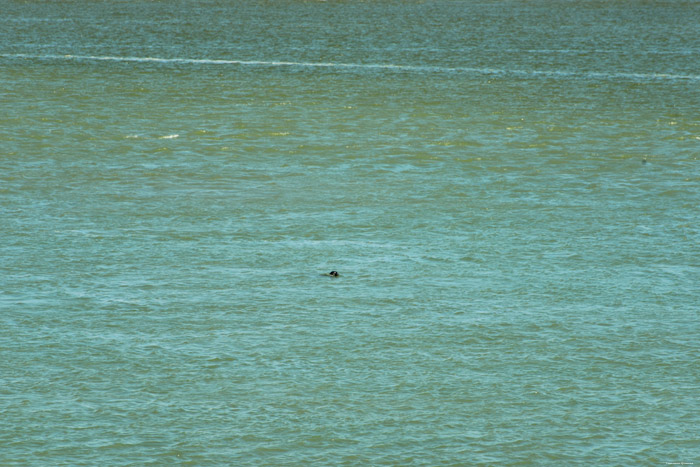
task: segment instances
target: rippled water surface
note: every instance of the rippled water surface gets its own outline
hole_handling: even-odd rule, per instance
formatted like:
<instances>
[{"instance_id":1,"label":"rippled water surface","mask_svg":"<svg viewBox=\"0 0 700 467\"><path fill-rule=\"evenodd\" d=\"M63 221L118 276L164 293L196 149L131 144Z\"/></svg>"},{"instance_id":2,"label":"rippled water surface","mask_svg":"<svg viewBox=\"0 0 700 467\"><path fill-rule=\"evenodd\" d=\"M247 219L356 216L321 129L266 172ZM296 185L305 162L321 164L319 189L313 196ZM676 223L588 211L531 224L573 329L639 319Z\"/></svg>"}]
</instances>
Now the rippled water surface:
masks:
<instances>
[{"instance_id":1,"label":"rippled water surface","mask_svg":"<svg viewBox=\"0 0 700 467\"><path fill-rule=\"evenodd\" d=\"M693 1L379 1L128 2L2 2L0 32L0 465L657 465L700 462L700 315L700 169L700 4Z\"/></svg>"}]
</instances>

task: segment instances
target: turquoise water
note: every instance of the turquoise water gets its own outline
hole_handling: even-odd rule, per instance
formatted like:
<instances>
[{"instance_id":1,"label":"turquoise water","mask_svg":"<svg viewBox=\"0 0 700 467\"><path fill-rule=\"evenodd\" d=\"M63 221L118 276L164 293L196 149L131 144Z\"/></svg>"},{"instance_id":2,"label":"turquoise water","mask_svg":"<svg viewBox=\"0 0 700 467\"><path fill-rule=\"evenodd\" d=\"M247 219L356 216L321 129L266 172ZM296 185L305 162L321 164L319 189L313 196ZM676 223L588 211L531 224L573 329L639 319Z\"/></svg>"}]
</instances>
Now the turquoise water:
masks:
<instances>
[{"instance_id":1,"label":"turquoise water","mask_svg":"<svg viewBox=\"0 0 700 467\"><path fill-rule=\"evenodd\" d=\"M659 465L700 462L700 228L700 64L700 3L659 1L605 2L537 1L221 2L120 2L2 2L0 38L0 465Z\"/></svg>"}]
</instances>

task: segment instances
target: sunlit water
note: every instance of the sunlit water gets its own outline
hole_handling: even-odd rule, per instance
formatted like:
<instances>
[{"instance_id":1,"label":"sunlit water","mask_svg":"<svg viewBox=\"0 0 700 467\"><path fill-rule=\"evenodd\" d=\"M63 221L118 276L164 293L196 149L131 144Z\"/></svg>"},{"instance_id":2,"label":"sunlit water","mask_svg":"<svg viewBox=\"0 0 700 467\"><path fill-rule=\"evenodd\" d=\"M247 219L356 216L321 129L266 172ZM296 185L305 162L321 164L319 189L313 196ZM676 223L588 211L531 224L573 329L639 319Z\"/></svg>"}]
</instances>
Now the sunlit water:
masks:
<instances>
[{"instance_id":1,"label":"sunlit water","mask_svg":"<svg viewBox=\"0 0 700 467\"><path fill-rule=\"evenodd\" d=\"M653 465L700 462L700 315L700 175L697 168L700 151L700 5L696 2L443 1L427 2L181 2L3 2L0 23L0 465Z\"/></svg>"}]
</instances>

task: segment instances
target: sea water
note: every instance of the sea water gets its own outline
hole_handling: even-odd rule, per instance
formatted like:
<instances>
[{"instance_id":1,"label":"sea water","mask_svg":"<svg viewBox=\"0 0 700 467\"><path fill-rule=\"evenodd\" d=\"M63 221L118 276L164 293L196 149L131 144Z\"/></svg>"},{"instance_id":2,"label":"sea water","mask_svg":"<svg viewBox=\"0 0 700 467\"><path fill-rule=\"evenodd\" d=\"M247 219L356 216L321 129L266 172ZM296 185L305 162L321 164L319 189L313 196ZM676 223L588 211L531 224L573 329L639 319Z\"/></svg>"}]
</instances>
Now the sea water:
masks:
<instances>
[{"instance_id":1,"label":"sea water","mask_svg":"<svg viewBox=\"0 0 700 467\"><path fill-rule=\"evenodd\" d=\"M700 112L700 3L693 1L424 1L104 1L29 2L2 0L0 26L0 465L657 465L700 462Z\"/></svg>"}]
</instances>

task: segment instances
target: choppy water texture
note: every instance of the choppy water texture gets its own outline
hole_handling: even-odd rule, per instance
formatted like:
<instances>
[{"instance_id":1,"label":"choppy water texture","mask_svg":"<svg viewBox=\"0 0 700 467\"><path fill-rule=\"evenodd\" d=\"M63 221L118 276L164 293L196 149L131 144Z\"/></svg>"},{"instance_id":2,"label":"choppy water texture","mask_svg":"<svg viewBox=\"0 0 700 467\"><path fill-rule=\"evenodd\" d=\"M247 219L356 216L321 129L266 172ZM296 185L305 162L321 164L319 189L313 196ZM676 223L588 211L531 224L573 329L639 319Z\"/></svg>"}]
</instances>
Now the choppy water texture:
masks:
<instances>
[{"instance_id":1,"label":"choppy water texture","mask_svg":"<svg viewBox=\"0 0 700 467\"><path fill-rule=\"evenodd\" d=\"M673 462L700 463L700 325L698 302L700 295L700 118L700 3L693 1L382 1L376 2L224 1L25 2L4 0L0 28L0 465L662 465ZM338 269L338 279L322 275Z\"/></svg>"}]
</instances>

